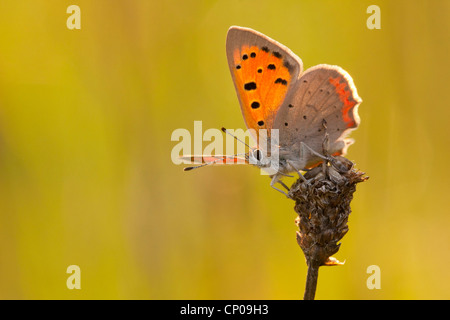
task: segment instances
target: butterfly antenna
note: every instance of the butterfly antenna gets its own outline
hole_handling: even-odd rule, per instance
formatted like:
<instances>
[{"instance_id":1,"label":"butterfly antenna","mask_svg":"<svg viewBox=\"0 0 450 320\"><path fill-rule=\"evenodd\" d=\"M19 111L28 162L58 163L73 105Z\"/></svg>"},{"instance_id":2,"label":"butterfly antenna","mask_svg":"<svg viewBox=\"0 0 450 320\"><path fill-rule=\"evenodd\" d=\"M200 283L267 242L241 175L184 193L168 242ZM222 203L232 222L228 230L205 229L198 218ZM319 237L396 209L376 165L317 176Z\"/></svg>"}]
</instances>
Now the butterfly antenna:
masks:
<instances>
[{"instance_id":1,"label":"butterfly antenna","mask_svg":"<svg viewBox=\"0 0 450 320\"><path fill-rule=\"evenodd\" d=\"M242 143L247 146L247 147L251 149L251 148L248 144L241 140L237 137L229 132L226 128L222 127L221 129L224 133L228 134L233 137L238 141Z\"/></svg>"},{"instance_id":2,"label":"butterfly antenna","mask_svg":"<svg viewBox=\"0 0 450 320\"><path fill-rule=\"evenodd\" d=\"M188 167L183 168L183 171L190 171L194 169L200 168L211 164L215 163L215 161L211 162L209 162L201 165Z\"/></svg>"},{"instance_id":3,"label":"butterfly antenna","mask_svg":"<svg viewBox=\"0 0 450 320\"><path fill-rule=\"evenodd\" d=\"M207 162L203 164L195 166L186 167L182 170L187 171L191 171L191 170L203 167L214 164L219 161L226 161L226 160L222 158L218 158L218 159L213 161ZM226 158L228 157L230 158L240 156L244 156L247 161L248 159L248 153L239 153L241 154L237 154L230 156L226 156Z\"/></svg>"}]
</instances>

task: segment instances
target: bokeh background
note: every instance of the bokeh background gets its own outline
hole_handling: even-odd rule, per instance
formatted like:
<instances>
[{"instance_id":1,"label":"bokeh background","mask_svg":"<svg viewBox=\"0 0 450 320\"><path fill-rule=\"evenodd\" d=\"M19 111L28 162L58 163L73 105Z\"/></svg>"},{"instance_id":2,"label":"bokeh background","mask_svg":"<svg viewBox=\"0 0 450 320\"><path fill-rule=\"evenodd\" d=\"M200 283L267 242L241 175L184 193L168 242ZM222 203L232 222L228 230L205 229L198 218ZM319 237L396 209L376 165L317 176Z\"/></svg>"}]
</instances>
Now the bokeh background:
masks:
<instances>
[{"instance_id":1,"label":"bokeh background","mask_svg":"<svg viewBox=\"0 0 450 320\"><path fill-rule=\"evenodd\" d=\"M335 257L346 262L344 266L320 269L316 299L450 299L450 279L449 150L450 0L382 1L298 1L232 0L208 1L4 0L0 2L0 299L302 299L307 267L295 239L293 203L269 187L269 179L254 168L243 166L206 168L189 173L171 162L172 132L179 127L193 130L193 120L203 120L203 128L244 128L225 53L225 36L230 25L249 26L283 43L302 58L305 69L320 63L337 64L350 72L364 102L360 105L361 127L351 135L356 139L347 156L371 177L357 188L349 221L350 229ZM81 290L66 289L66 268L73 263L81 267ZM73 3L81 7L81 30L66 29L67 7ZM381 8L381 30L368 30L366 8L373 3ZM381 290L369 290L366 284L370 264L381 268Z\"/></svg>"}]
</instances>

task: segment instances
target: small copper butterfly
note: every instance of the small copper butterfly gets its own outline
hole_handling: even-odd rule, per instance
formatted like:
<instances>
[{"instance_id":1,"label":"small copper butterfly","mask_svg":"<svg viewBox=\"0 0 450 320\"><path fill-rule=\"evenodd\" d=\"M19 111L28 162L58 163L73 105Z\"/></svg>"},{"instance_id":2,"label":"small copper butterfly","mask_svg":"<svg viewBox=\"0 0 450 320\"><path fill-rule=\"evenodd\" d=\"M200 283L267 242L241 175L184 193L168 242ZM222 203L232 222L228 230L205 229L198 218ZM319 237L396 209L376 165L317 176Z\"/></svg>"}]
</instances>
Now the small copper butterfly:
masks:
<instances>
[{"instance_id":1,"label":"small copper butterfly","mask_svg":"<svg viewBox=\"0 0 450 320\"><path fill-rule=\"evenodd\" d=\"M322 64L310 68L303 72L302 60L288 48L263 34L248 28L232 26L227 33L226 50L229 67L236 90L247 129L254 129L258 142L260 129L266 129L268 136L264 139L269 139L271 130L278 129L278 146L279 150L275 156L258 147L250 150L245 157L245 161L262 168L270 166L272 161L277 161L277 172L271 176L271 186L282 193L287 194L273 185L278 182L287 189L289 188L279 179L293 172L298 172L313 167L323 161L322 146L324 140L325 122L328 139L328 153L334 155L345 155L347 148L354 140L346 138L350 132L359 126L358 106L362 101L349 74L338 66ZM232 156L200 157L204 165L184 169L188 170L210 164L226 164L238 162L239 158Z\"/></svg>"}]
</instances>

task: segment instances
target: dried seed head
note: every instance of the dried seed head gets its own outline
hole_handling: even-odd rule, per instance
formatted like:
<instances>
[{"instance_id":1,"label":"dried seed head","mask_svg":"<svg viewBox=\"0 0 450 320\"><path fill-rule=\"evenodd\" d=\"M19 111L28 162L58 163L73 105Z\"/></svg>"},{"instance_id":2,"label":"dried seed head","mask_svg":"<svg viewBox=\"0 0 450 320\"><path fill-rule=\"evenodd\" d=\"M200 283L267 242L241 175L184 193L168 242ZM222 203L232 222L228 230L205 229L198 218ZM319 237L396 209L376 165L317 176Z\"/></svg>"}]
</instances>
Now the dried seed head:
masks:
<instances>
[{"instance_id":1,"label":"dried seed head","mask_svg":"<svg viewBox=\"0 0 450 320\"><path fill-rule=\"evenodd\" d=\"M330 158L326 163L307 172L304 176L306 180L297 180L290 189L289 196L296 201L294 209L299 214L295 221L299 229L297 233L297 241L304 253L308 264L317 267L324 265L337 265L342 264L331 256L337 252L340 246L339 242L349 229L347 225L349 215L351 211L350 205L357 183L367 180L363 173L353 168L353 163L347 159L339 156Z\"/></svg>"}]
</instances>

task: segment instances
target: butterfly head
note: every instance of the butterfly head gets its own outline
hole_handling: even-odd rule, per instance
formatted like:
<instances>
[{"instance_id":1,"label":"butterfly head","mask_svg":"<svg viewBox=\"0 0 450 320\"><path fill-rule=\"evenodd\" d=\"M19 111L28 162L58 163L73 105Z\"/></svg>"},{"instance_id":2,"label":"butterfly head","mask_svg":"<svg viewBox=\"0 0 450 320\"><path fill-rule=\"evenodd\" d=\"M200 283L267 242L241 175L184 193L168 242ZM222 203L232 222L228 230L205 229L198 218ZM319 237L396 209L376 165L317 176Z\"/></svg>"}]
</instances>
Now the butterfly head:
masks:
<instances>
[{"instance_id":1,"label":"butterfly head","mask_svg":"<svg viewBox=\"0 0 450 320\"><path fill-rule=\"evenodd\" d=\"M271 158L263 151L257 148L251 148L248 154L248 159L249 163L261 168L266 168L271 166Z\"/></svg>"}]
</instances>

